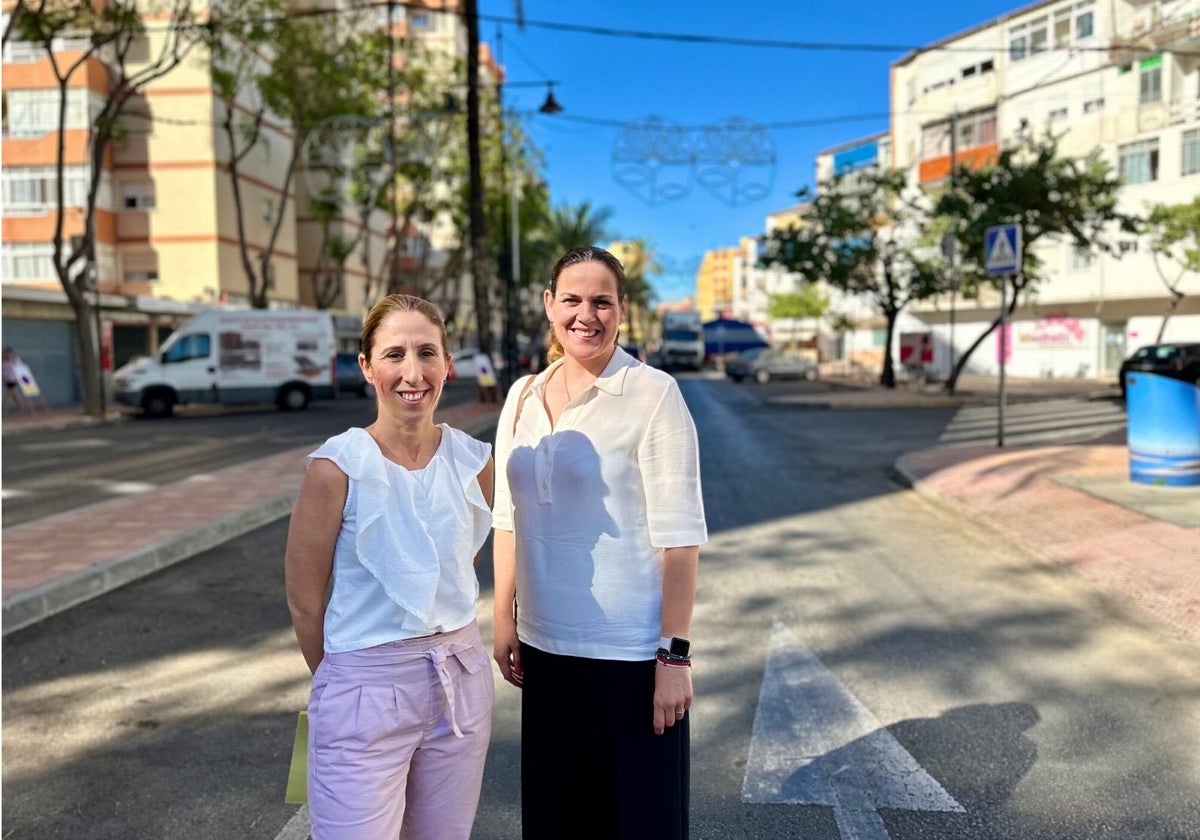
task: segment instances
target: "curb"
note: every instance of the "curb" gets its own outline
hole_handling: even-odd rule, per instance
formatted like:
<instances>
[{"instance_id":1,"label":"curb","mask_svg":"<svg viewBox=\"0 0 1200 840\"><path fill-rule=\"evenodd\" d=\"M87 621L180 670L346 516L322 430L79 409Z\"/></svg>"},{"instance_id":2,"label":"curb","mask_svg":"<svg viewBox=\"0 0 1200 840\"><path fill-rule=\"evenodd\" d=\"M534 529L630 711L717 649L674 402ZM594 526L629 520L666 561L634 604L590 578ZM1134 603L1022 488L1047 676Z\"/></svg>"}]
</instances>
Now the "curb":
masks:
<instances>
[{"instance_id":1,"label":"curb","mask_svg":"<svg viewBox=\"0 0 1200 840\"><path fill-rule=\"evenodd\" d=\"M92 567L15 594L3 601L3 636L25 628L89 600L188 559L290 514L297 493L291 492L264 503L203 525Z\"/></svg>"}]
</instances>

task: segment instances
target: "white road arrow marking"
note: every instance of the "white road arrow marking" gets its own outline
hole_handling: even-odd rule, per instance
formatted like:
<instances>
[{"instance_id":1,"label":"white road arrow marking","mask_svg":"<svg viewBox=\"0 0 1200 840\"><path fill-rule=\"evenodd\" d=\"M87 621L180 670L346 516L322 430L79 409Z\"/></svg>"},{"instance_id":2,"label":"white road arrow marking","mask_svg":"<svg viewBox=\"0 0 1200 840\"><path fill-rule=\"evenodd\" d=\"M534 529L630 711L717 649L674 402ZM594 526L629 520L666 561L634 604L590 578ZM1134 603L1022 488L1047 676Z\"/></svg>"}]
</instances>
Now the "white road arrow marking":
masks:
<instances>
[{"instance_id":1,"label":"white road arrow marking","mask_svg":"<svg viewBox=\"0 0 1200 840\"><path fill-rule=\"evenodd\" d=\"M965 810L932 778L871 713L781 622L775 621L754 724L742 794L743 802L831 806L843 840L886 840L889 836L877 812L879 808L951 812Z\"/></svg>"}]
</instances>

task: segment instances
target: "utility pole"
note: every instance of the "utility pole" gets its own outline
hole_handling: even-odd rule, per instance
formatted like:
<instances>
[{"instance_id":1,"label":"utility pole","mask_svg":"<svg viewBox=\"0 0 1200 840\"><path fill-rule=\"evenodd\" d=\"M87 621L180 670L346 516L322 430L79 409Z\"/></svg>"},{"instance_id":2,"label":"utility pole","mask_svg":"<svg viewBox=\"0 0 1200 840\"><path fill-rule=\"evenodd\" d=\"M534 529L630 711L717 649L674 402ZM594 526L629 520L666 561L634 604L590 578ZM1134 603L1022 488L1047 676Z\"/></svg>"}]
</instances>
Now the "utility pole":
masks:
<instances>
[{"instance_id":1,"label":"utility pole","mask_svg":"<svg viewBox=\"0 0 1200 840\"><path fill-rule=\"evenodd\" d=\"M388 68L387 82L388 108L386 140L388 148L385 153L390 159L389 183L386 192L389 216L388 234L385 244L387 255L385 260L386 284L382 292L386 294L394 291L396 286L399 248L397 180L398 171L395 139L396 123L395 27L394 22L396 0L388 0L387 8ZM366 265L368 295L370 287L370 266ZM370 216L369 212L362 222L369 228ZM368 300L367 309L375 302ZM370 235L368 229L367 240Z\"/></svg>"},{"instance_id":2,"label":"utility pole","mask_svg":"<svg viewBox=\"0 0 1200 840\"><path fill-rule=\"evenodd\" d=\"M508 264L499 266L504 285L505 318L503 336L503 346L505 366L502 376L498 377L503 393L507 392L518 375L517 331L518 293L520 274L520 237L519 204L515 159L515 152L510 156L509 133L509 119L504 111L503 84L497 84L497 105L500 117L500 131L501 155L503 171L502 180L509 193L510 201L505 221L510 236ZM503 45L502 32L497 30L497 59L503 65Z\"/></svg>"},{"instance_id":3,"label":"utility pole","mask_svg":"<svg viewBox=\"0 0 1200 840\"><path fill-rule=\"evenodd\" d=\"M952 381L956 364L955 329L956 323L956 302L960 281L957 238L958 230L958 218L952 221L953 226L950 253L952 282L949 318L949 368L947 376L947 383ZM958 112L956 107L951 114L950 157L950 187L953 194L957 188L957 146Z\"/></svg>"},{"instance_id":4,"label":"utility pole","mask_svg":"<svg viewBox=\"0 0 1200 840\"><path fill-rule=\"evenodd\" d=\"M482 169L480 146L479 59L478 0L464 0L463 12L467 33L467 122L469 169L469 217L470 259L479 349L490 358L493 348L491 325L490 285L485 258L485 242Z\"/></svg>"}]
</instances>

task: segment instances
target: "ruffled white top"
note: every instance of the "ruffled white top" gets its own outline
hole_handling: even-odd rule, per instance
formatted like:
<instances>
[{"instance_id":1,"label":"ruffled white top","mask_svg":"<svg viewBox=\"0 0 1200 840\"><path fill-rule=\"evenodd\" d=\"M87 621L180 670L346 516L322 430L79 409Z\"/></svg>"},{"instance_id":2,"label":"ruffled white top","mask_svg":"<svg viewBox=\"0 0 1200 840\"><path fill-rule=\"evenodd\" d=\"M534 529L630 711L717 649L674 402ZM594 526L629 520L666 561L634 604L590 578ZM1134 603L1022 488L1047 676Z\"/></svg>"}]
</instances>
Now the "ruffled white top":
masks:
<instances>
[{"instance_id":1,"label":"ruffled white top","mask_svg":"<svg viewBox=\"0 0 1200 840\"><path fill-rule=\"evenodd\" d=\"M385 458L368 431L356 427L332 438L307 457L329 459L348 476L348 492L334 554L331 590L324 621L324 647L327 652L344 652L462 627L474 620L479 589L473 563L491 528L491 511L476 479L490 456L491 446L443 423L441 443L426 468L411 471Z\"/></svg>"}]
</instances>

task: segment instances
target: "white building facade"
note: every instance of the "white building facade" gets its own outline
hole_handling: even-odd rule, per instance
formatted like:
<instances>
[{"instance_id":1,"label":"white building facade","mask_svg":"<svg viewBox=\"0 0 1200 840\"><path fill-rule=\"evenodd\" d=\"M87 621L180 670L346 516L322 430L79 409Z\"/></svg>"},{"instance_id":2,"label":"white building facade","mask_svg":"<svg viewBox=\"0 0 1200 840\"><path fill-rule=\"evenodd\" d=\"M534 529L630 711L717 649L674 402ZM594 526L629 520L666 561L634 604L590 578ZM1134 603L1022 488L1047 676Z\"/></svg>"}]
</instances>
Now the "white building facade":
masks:
<instances>
[{"instance_id":1,"label":"white building facade","mask_svg":"<svg viewBox=\"0 0 1200 840\"><path fill-rule=\"evenodd\" d=\"M1061 134L1060 153L1082 157L1096 148L1124 179L1118 209L1144 217L1152 204L1189 203L1200 191L1200 0L1052 0L1033 4L908 55L892 66L891 150L894 166L908 172L913 183L935 188L947 179L951 166L951 131L956 136L952 157L960 164L986 165L1021 132ZM1077 252L1069 241L1037 243L1047 276L1032 299L1022 301L1008 329L1007 366L1013 375L1110 377L1134 348L1155 342L1170 297L1144 236L1116 235L1122 258ZM977 301L956 300L953 336L948 298L923 303L910 310L934 334L936 368L949 369L951 341L960 355L998 315L999 299L986 293ZM1200 277L1194 273L1184 278L1180 289L1188 295L1165 328L1164 340L1200 340ZM967 370L984 374L998 371L1000 342L994 332L972 356ZM1162 263L1172 280L1179 269Z\"/></svg>"}]
</instances>

